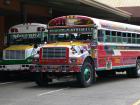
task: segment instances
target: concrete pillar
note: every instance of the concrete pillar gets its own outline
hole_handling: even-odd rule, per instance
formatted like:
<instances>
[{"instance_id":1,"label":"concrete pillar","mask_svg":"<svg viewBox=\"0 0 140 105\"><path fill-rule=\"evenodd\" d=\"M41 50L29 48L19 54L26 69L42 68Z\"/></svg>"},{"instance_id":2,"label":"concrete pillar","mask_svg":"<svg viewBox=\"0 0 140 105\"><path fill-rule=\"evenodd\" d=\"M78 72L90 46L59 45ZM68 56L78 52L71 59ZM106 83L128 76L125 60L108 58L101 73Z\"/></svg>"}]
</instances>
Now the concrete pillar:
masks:
<instances>
[{"instance_id":1,"label":"concrete pillar","mask_svg":"<svg viewBox=\"0 0 140 105\"><path fill-rule=\"evenodd\" d=\"M5 17L4 16L0 16L0 49L4 47L4 41L5 29Z\"/></svg>"}]
</instances>

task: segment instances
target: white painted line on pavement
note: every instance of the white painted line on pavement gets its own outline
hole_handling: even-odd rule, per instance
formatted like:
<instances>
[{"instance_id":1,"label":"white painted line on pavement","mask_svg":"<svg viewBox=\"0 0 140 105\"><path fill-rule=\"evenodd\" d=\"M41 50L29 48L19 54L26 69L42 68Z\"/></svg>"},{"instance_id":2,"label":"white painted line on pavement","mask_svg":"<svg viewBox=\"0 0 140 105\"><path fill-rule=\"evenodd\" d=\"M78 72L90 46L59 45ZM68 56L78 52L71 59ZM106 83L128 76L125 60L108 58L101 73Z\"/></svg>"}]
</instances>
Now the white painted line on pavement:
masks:
<instances>
[{"instance_id":1,"label":"white painted line on pavement","mask_svg":"<svg viewBox=\"0 0 140 105\"><path fill-rule=\"evenodd\" d=\"M63 90L65 89L60 89L52 91L42 93L37 95L37 96L41 96L53 93L58 92Z\"/></svg>"},{"instance_id":2,"label":"white painted line on pavement","mask_svg":"<svg viewBox=\"0 0 140 105\"><path fill-rule=\"evenodd\" d=\"M139 100L133 104L131 105L140 105L140 100Z\"/></svg>"},{"instance_id":3,"label":"white painted line on pavement","mask_svg":"<svg viewBox=\"0 0 140 105\"><path fill-rule=\"evenodd\" d=\"M0 85L11 84L11 83L15 83L15 81L13 82L8 82L0 83Z\"/></svg>"}]
</instances>

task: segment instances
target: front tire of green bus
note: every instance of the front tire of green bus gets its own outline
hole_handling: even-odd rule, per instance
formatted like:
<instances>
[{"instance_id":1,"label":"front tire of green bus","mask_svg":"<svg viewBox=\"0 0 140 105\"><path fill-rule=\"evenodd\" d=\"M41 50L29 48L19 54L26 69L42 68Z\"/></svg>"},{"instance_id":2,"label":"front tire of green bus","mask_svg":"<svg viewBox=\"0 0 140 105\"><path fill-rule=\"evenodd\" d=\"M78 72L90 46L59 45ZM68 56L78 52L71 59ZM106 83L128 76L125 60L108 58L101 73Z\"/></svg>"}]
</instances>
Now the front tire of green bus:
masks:
<instances>
[{"instance_id":1,"label":"front tire of green bus","mask_svg":"<svg viewBox=\"0 0 140 105\"><path fill-rule=\"evenodd\" d=\"M86 62L85 62L82 67L81 70L81 71L79 74L78 72L77 79L82 87L87 87L91 85L95 79L95 72L94 74L95 71L90 63Z\"/></svg>"},{"instance_id":2,"label":"front tire of green bus","mask_svg":"<svg viewBox=\"0 0 140 105\"><path fill-rule=\"evenodd\" d=\"M44 74L40 72L38 73L36 73L35 76L35 82L37 85L42 87L43 86L47 86L48 84L47 75Z\"/></svg>"},{"instance_id":3,"label":"front tire of green bus","mask_svg":"<svg viewBox=\"0 0 140 105\"><path fill-rule=\"evenodd\" d=\"M140 77L140 59L137 59L136 63L136 67L133 69L131 69L127 70L127 76L129 77L136 78Z\"/></svg>"}]
</instances>

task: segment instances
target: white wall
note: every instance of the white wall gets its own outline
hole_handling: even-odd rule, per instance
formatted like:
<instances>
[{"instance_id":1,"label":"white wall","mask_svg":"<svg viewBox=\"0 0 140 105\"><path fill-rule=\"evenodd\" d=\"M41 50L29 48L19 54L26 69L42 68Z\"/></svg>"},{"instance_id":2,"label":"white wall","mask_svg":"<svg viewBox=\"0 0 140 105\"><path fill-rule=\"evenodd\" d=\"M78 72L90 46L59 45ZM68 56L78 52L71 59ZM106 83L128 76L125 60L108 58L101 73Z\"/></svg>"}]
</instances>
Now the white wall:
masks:
<instances>
[{"instance_id":1,"label":"white wall","mask_svg":"<svg viewBox=\"0 0 140 105\"><path fill-rule=\"evenodd\" d=\"M113 7L127 7L140 6L140 0L94 0L105 4L106 4Z\"/></svg>"}]
</instances>

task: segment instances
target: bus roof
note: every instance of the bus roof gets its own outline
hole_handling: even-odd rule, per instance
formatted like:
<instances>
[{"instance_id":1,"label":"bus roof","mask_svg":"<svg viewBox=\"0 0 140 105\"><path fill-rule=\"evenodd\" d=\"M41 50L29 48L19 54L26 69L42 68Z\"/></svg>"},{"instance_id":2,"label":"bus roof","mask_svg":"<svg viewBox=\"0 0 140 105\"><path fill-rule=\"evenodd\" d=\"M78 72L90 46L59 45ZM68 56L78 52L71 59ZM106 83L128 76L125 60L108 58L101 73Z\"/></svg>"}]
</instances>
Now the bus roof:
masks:
<instances>
[{"instance_id":1,"label":"bus roof","mask_svg":"<svg viewBox=\"0 0 140 105\"><path fill-rule=\"evenodd\" d=\"M103 29L116 30L122 31L133 32L140 33L140 26L136 25L129 24L125 23L117 22L106 20L94 18L91 19L95 22L93 23L97 23L95 24L97 25L99 29Z\"/></svg>"},{"instance_id":2,"label":"bus roof","mask_svg":"<svg viewBox=\"0 0 140 105\"><path fill-rule=\"evenodd\" d=\"M46 33L47 31L47 25L38 23L26 23L24 24L20 24L12 26L9 30L9 34L12 34L14 32L11 32L11 29L16 29L19 31L15 33L33 33L38 32L37 29L39 27L45 28Z\"/></svg>"},{"instance_id":3,"label":"bus roof","mask_svg":"<svg viewBox=\"0 0 140 105\"><path fill-rule=\"evenodd\" d=\"M124 23L111 21L107 20L99 19L86 16L76 15L71 15L67 16L64 16L55 18L51 20L50 21L48 24L49 29L51 27L67 27L82 26L91 26L89 27L96 25L98 29L105 29L114 30L125 31L132 32L136 32L140 33L140 26L128 24Z\"/></svg>"}]
</instances>

